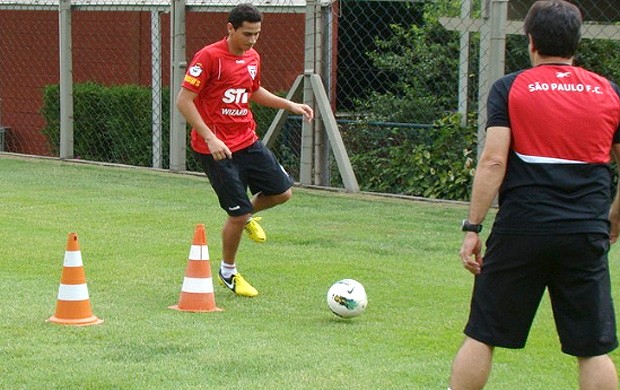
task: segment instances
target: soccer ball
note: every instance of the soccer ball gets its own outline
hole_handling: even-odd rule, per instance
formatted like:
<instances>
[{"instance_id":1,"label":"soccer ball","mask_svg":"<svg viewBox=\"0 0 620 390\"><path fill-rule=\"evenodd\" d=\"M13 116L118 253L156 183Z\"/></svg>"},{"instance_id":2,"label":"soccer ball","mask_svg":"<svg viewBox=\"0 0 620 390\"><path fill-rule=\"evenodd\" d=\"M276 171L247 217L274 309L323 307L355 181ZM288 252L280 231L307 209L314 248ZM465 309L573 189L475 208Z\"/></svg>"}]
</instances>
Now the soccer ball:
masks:
<instances>
[{"instance_id":1,"label":"soccer ball","mask_svg":"<svg viewBox=\"0 0 620 390\"><path fill-rule=\"evenodd\" d=\"M331 311L338 316L346 318L356 317L365 311L367 304L367 296L363 285L357 281L352 279L344 279L336 282L329 288L327 295L327 303Z\"/></svg>"}]
</instances>

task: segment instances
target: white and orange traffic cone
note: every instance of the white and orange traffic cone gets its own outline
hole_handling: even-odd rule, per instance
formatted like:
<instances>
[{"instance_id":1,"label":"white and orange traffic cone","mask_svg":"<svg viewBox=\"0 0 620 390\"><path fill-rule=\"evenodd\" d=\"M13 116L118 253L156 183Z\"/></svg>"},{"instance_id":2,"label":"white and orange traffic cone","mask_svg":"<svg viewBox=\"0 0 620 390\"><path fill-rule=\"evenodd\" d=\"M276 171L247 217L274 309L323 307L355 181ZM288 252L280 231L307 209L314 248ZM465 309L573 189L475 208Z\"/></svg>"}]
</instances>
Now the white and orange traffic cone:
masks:
<instances>
[{"instance_id":1,"label":"white and orange traffic cone","mask_svg":"<svg viewBox=\"0 0 620 390\"><path fill-rule=\"evenodd\" d=\"M205 229L204 224L197 224L195 230L193 242L190 250L188 263L181 291L179 303L169 308L181 311L200 312L204 312L223 311L217 307L216 308L213 282L211 274L210 261Z\"/></svg>"},{"instance_id":2,"label":"white and orange traffic cone","mask_svg":"<svg viewBox=\"0 0 620 390\"><path fill-rule=\"evenodd\" d=\"M88 291L78 237L76 233L69 233L67 243L64 259L63 268L58 293L56 310L54 315L46 321L60 324L80 326L93 325L102 323L103 321L92 314Z\"/></svg>"}]
</instances>

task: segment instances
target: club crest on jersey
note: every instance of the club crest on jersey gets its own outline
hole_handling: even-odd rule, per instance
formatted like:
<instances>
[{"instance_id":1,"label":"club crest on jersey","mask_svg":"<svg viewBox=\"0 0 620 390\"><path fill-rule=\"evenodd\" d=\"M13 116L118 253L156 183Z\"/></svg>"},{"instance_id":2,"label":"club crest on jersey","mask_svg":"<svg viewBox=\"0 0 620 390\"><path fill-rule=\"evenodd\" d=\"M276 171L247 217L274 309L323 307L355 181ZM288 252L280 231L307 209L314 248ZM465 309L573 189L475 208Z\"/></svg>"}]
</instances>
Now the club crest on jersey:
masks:
<instances>
[{"instance_id":1,"label":"club crest on jersey","mask_svg":"<svg viewBox=\"0 0 620 390\"><path fill-rule=\"evenodd\" d=\"M202 72L202 65L199 63L197 63L189 69L189 74L194 77L199 77Z\"/></svg>"},{"instance_id":2,"label":"club crest on jersey","mask_svg":"<svg viewBox=\"0 0 620 390\"><path fill-rule=\"evenodd\" d=\"M257 66L255 65L248 65L247 68L250 75L253 80L254 80L257 74Z\"/></svg>"}]
</instances>

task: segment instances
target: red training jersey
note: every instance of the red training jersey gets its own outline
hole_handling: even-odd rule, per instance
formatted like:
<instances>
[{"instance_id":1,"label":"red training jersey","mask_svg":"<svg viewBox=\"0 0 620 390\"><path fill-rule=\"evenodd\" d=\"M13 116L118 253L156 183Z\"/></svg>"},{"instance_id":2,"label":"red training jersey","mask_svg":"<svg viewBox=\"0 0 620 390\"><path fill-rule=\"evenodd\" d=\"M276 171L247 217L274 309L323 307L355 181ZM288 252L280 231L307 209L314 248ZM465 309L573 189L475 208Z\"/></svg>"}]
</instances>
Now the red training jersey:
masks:
<instances>
[{"instance_id":1,"label":"red training jersey","mask_svg":"<svg viewBox=\"0 0 620 390\"><path fill-rule=\"evenodd\" d=\"M182 87L198 94L194 102L202 118L217 138L223 141L232 152L248 147L258 139L255 130L256 125L249 104L251 94L260 87L260 56L254 49L250 49L240 56L234 55L229 52L227 38L204 47L196 53L190 64L183 80ZM194 128L191 132L191 146L197 153L210 154L207 144Z\"/></svg>"},{"instance_id":2,"label":"red training jersey","mask_svg":"<svg viewBox=\"0 0 620 390\"><path fill-rule=\"evenodd\" d=\"M601 76L581 68L563 64L543 64L504 76L495 82L489 93L487 127L509 127L512 136L505 177L499 191L499 207L492 230L498 234L516 234L539 235L554 234L609 233L609 209L613 196L612 173L610 165L610 152L612 145L620 143L620 88L614 83Z\"/></svg>"},{"instance_id":3,"label":"red training jersey","mask_svg":"<svg viewBox=\"0 0 620 390\"><path fill-rule=\"evenodd\" d=\"M528 161L564 163L609 163L611 146L620 121L620 98L609 81L601 76L578 67L563 65L541 65L522 72L516 76L508 97L508 110L513 143L512 149Z\"/></svg>"}]
</instances>

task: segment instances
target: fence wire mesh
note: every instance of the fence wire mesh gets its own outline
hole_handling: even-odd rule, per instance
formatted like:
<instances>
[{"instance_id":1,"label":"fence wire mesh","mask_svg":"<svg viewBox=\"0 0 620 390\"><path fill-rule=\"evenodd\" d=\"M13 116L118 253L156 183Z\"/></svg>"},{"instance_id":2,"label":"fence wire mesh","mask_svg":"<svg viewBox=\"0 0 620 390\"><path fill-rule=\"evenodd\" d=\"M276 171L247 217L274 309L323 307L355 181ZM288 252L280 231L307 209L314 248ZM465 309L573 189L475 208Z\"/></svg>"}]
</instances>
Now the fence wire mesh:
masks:
<instances>
[{"instance_id":1,"label":"fence wire mesh","mask_svg":"<svg viewBox=\"0 0 620 390\"><path fill-rule=\"evenodd\" d=\"M522 19L533 1L428 0L420 1L341 0L321 3L322 17L317 33L321 38L320 72L341 134L361 190L456 199L466 199L484 116L485 91L497 76L530 66L526 40L522 33ZM92 0L71 2L71 57L73 89L74 158L164 168L169 167L171 99L171 1L126 1ZM59 0L0 1L0 151L59 157L60 143L60 37ZM262 32L256 47L263 59L263 86L275 93L285 96L298 76L307 71L304 58L311 49L306 29L306 3L298 0L253 2L264 12ZM576 1L586 22L576 64L600 73L614 81L620 81L620 10L612 0ZM186 32L186 61L203 46L225 37L227 12L240 1L187 3ZM300 175L301 119L291 115L271 149L295 178ZM264 135L277 112L254 105L259 135ZM326 186L342 187L340 176L331 157ZM498 27L505 38L500 45L490 39ZM186 169L199 170L188 152Z\"/></svg>"}]
</instances>

